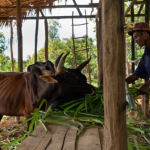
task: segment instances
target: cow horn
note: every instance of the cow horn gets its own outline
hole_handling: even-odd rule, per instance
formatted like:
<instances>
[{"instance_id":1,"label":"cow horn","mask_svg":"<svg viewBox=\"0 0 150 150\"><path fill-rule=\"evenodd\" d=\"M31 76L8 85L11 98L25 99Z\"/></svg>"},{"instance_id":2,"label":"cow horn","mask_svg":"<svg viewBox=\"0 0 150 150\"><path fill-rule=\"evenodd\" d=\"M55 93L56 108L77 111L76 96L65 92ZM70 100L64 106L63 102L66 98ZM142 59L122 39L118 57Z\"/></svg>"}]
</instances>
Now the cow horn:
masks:
<instances>
[{"instance_id":1,"label":"cow horn","mask_svg":"<svg viewBox=\"0 0 150 150\"><path fill-rule=\"evenodd\" d=\"M79 69L80 71L88 64L91 59L91 56L89 59L79 65L76 69Z\"/></svg>"},{"instance_id":2,"label":"cow horn","mask_svg":"<svg viewBox=\"0 0 150 150\"><path fill-rule=\"evenodd\" d=\"M62 53L56 60L54 66L55 71L57 71L57 67L61 58L64 53Z\"/></svg>"},{"instance_id":3,"label":"cow horn","mask_svg":"<svg viewBox=\"0 0 150 150\"><path fill-rule=\"evenodd\" d=\"M59 73L64 72L64 65L67 55L71 52L68 52L59 62L57 69L57 70Z\"/></svg>"}]
</instances>

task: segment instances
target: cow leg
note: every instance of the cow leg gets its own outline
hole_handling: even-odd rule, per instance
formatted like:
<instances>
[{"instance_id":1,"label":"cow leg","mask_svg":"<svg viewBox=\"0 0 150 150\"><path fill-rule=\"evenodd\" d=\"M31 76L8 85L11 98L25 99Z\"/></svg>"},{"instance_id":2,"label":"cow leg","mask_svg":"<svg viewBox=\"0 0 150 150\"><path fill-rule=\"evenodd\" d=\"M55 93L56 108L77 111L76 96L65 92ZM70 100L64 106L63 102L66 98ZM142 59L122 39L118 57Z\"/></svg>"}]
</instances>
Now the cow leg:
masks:
<instances>
[{"instance_id":1,"label":"cow leg","mask_svg":"<svg viewBox=\"0 0 150 150\"><path fill-rule=\"evenodd\" d=\"M21 123L20 118L21 117L17 116L15 118L15 122L18 122L19 125Z\"/></svg>"},{"instance_id":2,"label":"cow leg","mask_svg":"<svg viewBox=\"0 0 150 150\"><path fill-rule=\"evenodd\" d=\"M29 131L29 126L31 122L32 121L28 121L27 124L27 131ZM27 114L26 119L28 119L32 117L31 113L30 115L28 115Z\"/></svg>"},{"instance_id":3,"label":"cow leg","mask_svg":"<svg viewBox=\"0 0 150 150\"><path fill-rule=\"evenodd\" d=\"M3 116L3 115L0 114L0 123L1 121L1 120Z\"/></svg>"}]
</instances>

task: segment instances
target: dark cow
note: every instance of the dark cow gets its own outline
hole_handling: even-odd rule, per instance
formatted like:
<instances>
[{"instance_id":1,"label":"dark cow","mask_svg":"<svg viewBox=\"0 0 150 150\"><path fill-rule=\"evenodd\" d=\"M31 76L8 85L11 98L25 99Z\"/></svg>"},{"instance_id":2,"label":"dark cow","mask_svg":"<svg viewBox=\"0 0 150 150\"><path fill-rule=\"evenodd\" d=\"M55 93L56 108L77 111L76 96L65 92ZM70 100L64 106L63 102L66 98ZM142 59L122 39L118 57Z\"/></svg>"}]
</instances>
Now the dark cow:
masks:
<instances>
[{"instance_id":1,"label":"dark cow","mask_svg":"<svg viewBox=\"0 0 150 150\"><path fill-rule=\"evenodd\" d=\"M68 72L64 67L64 63L67 56L66 54L63 58L59 57L58 58L55 62L55 73L50 72L52 71L46 70L42 72L40 68L36 67L32 67L30 68L30 72L22 73L0 73L0 121L3 115L14 116L25 116L28 118L35 108L37 108L43 99L47 99L49 107L51 104L52 108L53 108L57 107L67 101L80 98L85 96L85 94L92 94L94 91L94 87L88 84L77 76L72 73Z\"/></svg>"}]
</instances>

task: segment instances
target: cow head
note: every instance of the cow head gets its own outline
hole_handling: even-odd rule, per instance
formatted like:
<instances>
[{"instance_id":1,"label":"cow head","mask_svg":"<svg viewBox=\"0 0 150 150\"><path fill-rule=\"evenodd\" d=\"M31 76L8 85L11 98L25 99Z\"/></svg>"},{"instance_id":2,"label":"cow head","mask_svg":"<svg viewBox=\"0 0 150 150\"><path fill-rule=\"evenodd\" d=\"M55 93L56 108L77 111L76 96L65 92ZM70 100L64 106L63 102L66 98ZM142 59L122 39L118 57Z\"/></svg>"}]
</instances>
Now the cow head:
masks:
<instances>
[{"instance_id":1,"label":"cow head","mask_svg":"<svg viewBox=\"0 0 150 150\"><path fill-rule=\"evenodd\" d=\"M64 67L65 60L67 56L70 53L67 53L61 60L62 54L56 59L54 66L55 70L55 74L48 70L43 71L43 75L40 76L40 78L48 83L55 83L52 85L55 86L55 90L53 91L52 95L50 95L48 102L53 106L51 107L56 107L66 101L70 101L75 99L82 98L86 95L84 94L92 94L94 91L94 87L86 82L81 78ZM84 68L84 67L90 60L89 58L89 60L81 64L77 69L79 71ZM50 84L51 87L52 84Z\"/></svg>"}]
</instances>

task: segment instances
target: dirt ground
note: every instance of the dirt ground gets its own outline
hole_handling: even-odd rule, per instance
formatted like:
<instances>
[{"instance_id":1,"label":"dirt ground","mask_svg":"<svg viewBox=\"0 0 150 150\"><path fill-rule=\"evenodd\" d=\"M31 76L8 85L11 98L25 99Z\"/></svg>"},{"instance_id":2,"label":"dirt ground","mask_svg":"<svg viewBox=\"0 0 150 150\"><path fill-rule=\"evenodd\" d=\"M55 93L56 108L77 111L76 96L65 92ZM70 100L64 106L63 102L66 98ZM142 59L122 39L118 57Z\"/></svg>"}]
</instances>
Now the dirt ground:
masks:
<instances>
[{"instance_id":1,"label":"dirt ground","mask_svg":"<svg viewBox=\"0 0 150 150\"><path fill-rule=\"evenodd\" d=\"M15 122L15 117L9 117L5 116L0 123L0 147L1 147L21 137L26 133L27 125L25 124L20 124L17 122ZM15 147L21 143L15 143L17 144L12 147L6 148L2 150L13 150L17 148ZM24 117L20 117L20 120L21 122L25 120L25 118Z\"/></svg>"}]
</instances>

